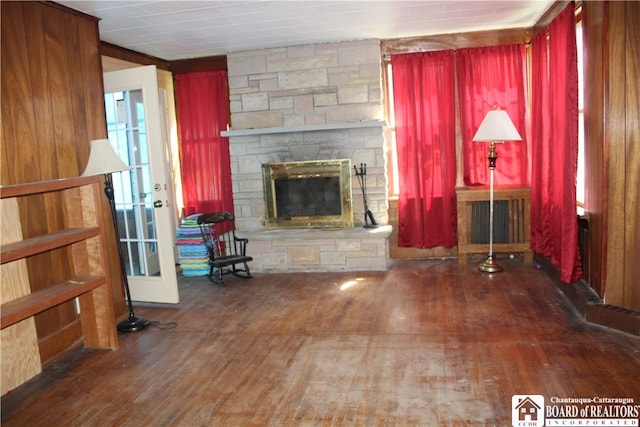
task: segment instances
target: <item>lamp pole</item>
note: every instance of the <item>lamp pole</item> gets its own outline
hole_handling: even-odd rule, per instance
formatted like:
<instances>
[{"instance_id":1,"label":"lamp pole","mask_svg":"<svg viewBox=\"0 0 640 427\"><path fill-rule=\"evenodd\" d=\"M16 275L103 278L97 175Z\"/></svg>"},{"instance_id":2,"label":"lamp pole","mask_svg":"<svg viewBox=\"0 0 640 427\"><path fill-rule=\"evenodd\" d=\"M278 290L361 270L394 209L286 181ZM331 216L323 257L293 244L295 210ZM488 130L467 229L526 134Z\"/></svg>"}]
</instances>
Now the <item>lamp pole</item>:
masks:
<instances>
[{"instance_id":1,"label":"lamp pole","mask_svg":"<svg viewBox=\"0 0 640 427\"><path fill-rule=\"evenodd\" d=\"M117 218L117 212L115 202L113 183L111 173L105 173L105 194L109 202L115 231L116 243L118 250L122 278L128 306L128 317L117 324L117 329L122 332L135 332L146 328L150 323L147 319L135 316L126 271L124 260L124 256L120 241L120 236Z\"/></svg>"},{"instance_id":2,"label":"lamp pole","mask_svg":"<svg viewBox=\"0 0 640 427\"><path fill-rule=\"evenodd\" d=\"M497 158L498 158L495 148L495 141L491 141L490 148L487 157L489 161L490 177L490 190L489 213L489 251L487 259L477 267L481 271L489 273L500 272L504 268L495 261L493 253L493 229L494 223L493 219L494 209L494 176Z\"/></svg>"}]
</instances>

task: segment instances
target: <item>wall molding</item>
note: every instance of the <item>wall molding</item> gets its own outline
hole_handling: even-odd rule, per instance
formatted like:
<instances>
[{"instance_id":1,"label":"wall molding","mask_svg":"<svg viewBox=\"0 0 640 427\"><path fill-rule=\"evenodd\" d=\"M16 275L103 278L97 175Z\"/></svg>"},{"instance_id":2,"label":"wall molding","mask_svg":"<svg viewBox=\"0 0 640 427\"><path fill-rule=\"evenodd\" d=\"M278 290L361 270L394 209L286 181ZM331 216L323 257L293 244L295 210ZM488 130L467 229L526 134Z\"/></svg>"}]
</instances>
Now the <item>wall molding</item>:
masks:
<instances>
[{"instance_id":1,"label":"wall molding","mask_svg":"<svg viewBox=\"0 0 640 427\"><path fill-rule=\"evenodd\" d=\"M301 132L322 131L334 130L353 129L383 127L387 126L387 122L383 120L362 120L364 121L345 123L332 123L312 125L282 127L260 128L222 131L220 135L224 137L228 137L247 136L272 134Z\"/></svg>"},{"instance_id":2,"label":"wall molding","mask_svg":"<svg viewBox=\"0 0 640 427\"><path fill-rule=\"evenodd\" d=\"M556 286L564 295L569 301L580 316L587 322L593 324L602 326L640 337L640 312L635 311L605 303L595 292L588 284L581 280L569 284L559 281L560 274L559 269L552 264L550 258L539 254L535 254L535 260Z\"/></svg>"}]
</instances>

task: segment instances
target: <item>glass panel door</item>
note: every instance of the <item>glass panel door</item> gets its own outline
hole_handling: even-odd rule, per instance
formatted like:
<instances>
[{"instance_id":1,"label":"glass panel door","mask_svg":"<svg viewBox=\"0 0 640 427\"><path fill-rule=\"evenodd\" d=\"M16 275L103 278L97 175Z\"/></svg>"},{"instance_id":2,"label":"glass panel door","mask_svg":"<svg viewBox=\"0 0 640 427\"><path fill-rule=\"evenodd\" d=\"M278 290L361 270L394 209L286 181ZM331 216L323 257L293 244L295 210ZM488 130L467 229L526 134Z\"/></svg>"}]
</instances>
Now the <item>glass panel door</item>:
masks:
<instances>
[{"instance_id":1,"label":"glass panel door","mask_svg":"<svg viewBox=\"0 0 640 427\"><path fill-rule=\"evenodd\" d=\"M149 161L149 152L142 95L142 91L138 89L130 91L105 93L105 102L107 114L107 122L109 139L118 154L131 168L129 172L118 173L113 176L115 199L121 238L121 244L125 258L125 266L128 276L151 276L160 274L158 258L158 244L155 231L153 197Z\"/></svg>"},{"instance_id":2,"label":"glass panel door","mask_svg":"<svg viewBox=\"0 0 640 427\"><path fill-rule=\"evenodd\" d=\"M109 140L121 159L131 167L129 171L113 174L114 193L125 266L130 287L132 300L145 302L174 303L179 302L174 251L174 230L172 210L174 197L166 171L170 170L169 166L168 145L161 127L165 122L159 100L155 66L146 66L108 73L104 73L106 115Z\"/></svg>"}]
</instances>

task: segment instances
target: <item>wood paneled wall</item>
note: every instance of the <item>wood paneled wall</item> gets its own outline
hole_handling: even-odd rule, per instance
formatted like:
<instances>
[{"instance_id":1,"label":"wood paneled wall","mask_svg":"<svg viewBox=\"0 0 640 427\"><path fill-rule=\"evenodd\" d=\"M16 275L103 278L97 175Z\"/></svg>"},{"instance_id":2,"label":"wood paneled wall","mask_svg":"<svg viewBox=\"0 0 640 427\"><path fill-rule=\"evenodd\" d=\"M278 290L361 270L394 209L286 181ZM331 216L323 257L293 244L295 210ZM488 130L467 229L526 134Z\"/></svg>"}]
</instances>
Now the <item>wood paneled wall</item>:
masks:
<instances>
[{"instance_id":1,"label":"wood paneled wall","mask_svg":"<svg viewBox=\"0 0 640 427\"><path fill-rule=\"evenodd\" d=\"M607 248L605 302L640 312L640 94L640 29L638 25L640 18L640 2L607 2L608 27L607 62L608 67L607 90L607 104L605 108L605 143L608 147L609 158L608 173L608 233Z\"/></svg>"},{"instance_id":2,"label":"wood paneled wall","mask_svg":"<svg viewBox=\"0 0 640 427\"><path fill-rule=\"evenodd\" d=\"M48 2L25 2L3 2L1 9L1 91L2 113L1 164L0 183L5 185L78 176L83 171L89 155L91 139L106 137L106 129L97 19ZM81 337L79 321L73 301L35 316L43 362L65 350ZM61 201L45 196L31 197L21 211L31 213L22 219L24 237L42 234L62 227L64 212ZM50 255L34 256L28 260L29 277L32 290L40 289L57 276L64 277L70 265L69 254L63 250ZM126 314L117 256L110 260L110 273L114 296L114 308L118 316ZM110 211L105 197L103 213L107 231L108 246L117 254ZM57 265L56 272L42 265Z\"/></svg>"},{"instance_id":3,"label":"wood paneled wall","mask_svg":"<svg viewBox=\"0 0 640 427\"><path fill-rule=\"evenodd\" d=\"M51 5L38 2L7 2L2 5L2 110L3 136L2 183L9 184L76 176L81 173L89 153L89 139L106 136L102 96L101 73L97 44L98 36L97 21L67 12Z\"/></svg>"},{"instance_id":4,"label":"wood paneled wall","mask_svg":"<svg viewBox=\"0 0 640 427\"><path fill-rule=\"evenodd\" d=\"M583 2L584 65L585 85L585 159L586 181L586 210L589 215L588 253L589 263L586 274L589 284L606 303L640 312L640 266L638 255L640 251L640 159L640 95L638 83L640 79L640 58L638 54L640 43L640 32L636 26L640 16L640 2Z\"/></svg>"},{"instance_id":5,"label":"wood paneled wall","mask_svg":"<svg viewBox=\"0 0 640 427\"><path fill-rule=\"evenodd\" d=\"M605 148L603 135L605 122L604 111L605 86L604 82L607 71L604 66L605 16L605 2L600 2L583 3L582 21L583 29L583 41L585 96L584 108L585 126L585 170L587 171L585 179L585 208L588 213L589 231L585 245L588 252L583 255L588 261L584 275L588 283L601 298L604 296L604 261L606 234L606 184L607 176L604 162L608 156Z\"/></svg>"}]
</instances>

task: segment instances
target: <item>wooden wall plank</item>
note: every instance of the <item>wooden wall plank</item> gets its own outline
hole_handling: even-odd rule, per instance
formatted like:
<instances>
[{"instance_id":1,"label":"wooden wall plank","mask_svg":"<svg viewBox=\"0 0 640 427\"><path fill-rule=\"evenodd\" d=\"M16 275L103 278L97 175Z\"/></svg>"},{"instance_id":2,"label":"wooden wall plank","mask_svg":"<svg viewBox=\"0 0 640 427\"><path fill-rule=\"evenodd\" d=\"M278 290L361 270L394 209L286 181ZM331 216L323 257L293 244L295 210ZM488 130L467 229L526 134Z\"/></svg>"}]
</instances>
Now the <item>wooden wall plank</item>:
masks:
<instances>
[{"instance_id":1,"label":"wooden wall plank","mask_svg":"<svg viewBox=\"0 0 640 427\"><path fill-rule=\"evenodd\" d=\"M37 165L36 123L32 103L19 102L24 99L34 99L30 80L25 78L29 73L29 58L27 46L27 28L23 25L25 17L22 2L7 2L2 4L1 13L1 48L2 54L1 69L2 131L2 184L12 184L38 180L39 172Z\"/></svg>"},{"instance_id":2,"label":"wooden wall plank","mask_svg":"<svg viewBox=\"0 0 640 427\"><path fill-rule=\"evenodd\" d=\"M78 59L78 70L80 75L76 77L82 81L78 95L84 99L82 116L86 123L76 122L76 151L78 162L78 172L83 173L89 157L90 147L90 141L94 139L101 139L107 137L105 118L104 93L103 93L101 57L99 53L99 44L87 41L99 40L98 26L90 21L84 20L78 23L77 37L84 42L80 50L76 55ZM106 213L110 216L110 210L106 208ZM98 79L101 84L96 84ZM100 98L100 102L95 101Z\"/></svg>"},{"instance_id":3,"label":"wooden wall plank","mask_svg":"<svg viewBox=\"0 0 640 427\"><path fill-rule=\"evenodd\" d=\"M66 27L73 24L68 22L68 15L61 11L55 9L47 11L47 18L44 22L45 41L47 50L46 67L49 72L48 86L54 127L50 130L53 142L39 148L41 155L49 155L54 162L52 175L44 179L50 179L78 175L76 157L73 141L74 137L74 124L75 118L71 100L77 97L77 87L73 84L78 71L69 68L69 54L67 47Z\"/></svg>"},{"instance_id":4,"label":"wooden wall plank","mask_svg":"<svg viewBox=\"0 0 640 427\"><path fill-rule=\"evenodd\" d=\"M605 191L607 178L605 162L609 155L605 152L604 136L605 84L585 84L584 102L585 126L585 168L588 172L585 177L585 207L589 215L588 271L585 271L585 279L602 299L604 296L604 279L606 231L605 225L606 219L606 205L607 195ZM584 82L604 82L605 76L604 52L605 40L605 2L584 2L583 10Z\"/></svg>"},{"instance_id":5,"label":"wooden wall plank","mask_svg":"<svg viewBox=\"0 0 640 427\"><path fill-rule=\"evenodd\" d=\"M79 176L84 169L85 163L78 160L86 154L86 148L78 156L78 148L88 146L90 138L88 131L88 124L86 102L87 103L85 85L87 84L83 62L87 60L85 52L85 44L80 30L84 22L76 20L66 20L65 25L66 41L65 48L68 68L73 77L70 81L69 91L75 94L70 100L71 113L75 119L72 124L73 138L65 142L65 147L74 154L66 157L70 160L63 167L59 162L59 174L69 176Z\"/></svg>"},{"instance_id":6,"label":"wooden wall plank","mask_svg":"<svg viewBox=\"0 0 640 427\"><path fill-rule=\"evenodd\" d=\"M34 138L32 143L36 145L33 152L37 157L33 165L37 164L37 171L31 171L30 181L38 181L51 178L55 174L54 157L45 152L46 159L42 159L42 146L46 146L49 138L48 132L53 126L52 107L49 102L45 102L49 96L48 87L48 71L46 66L29 66L28 79L32 88L32 97L42 101L33 103L33 114L36 125ZM24 27L26 28L27 40L26 50L30 64L46 64L47 55L44 32L42 28L42 24L45 18L41 9L34 3L24 3L25 18Z\"/></svg>"},{"instance_id":7,"label":"wooden wall plank","mask_svg":"<svg viewBox=\"0 0 640 427\"><path fill-rule=\"evenodd\" d=\"M626 81L625 102L625 191L625 219L624 223L625 231L624 264L624 306L636 311L640 311L640 264L639 260L640 248L640 123L640 55L637 50L640 45L640 29L637 24L640 20L640 2L624 2L625 8L625 77Z\"/></svg>"},{"instance_id":8,"label":"wooden wall plank","mask_svg":"<svg viewBox=\"0 0 640 427\"><path fill-rule=\"evenodd\" d=\"M625 239L624 235L625 225L624 211L625 199L625 125L625 101L626 83L624 71L625 67L625 33L624 22L625 6L624 2L609 2L608 7L609 12L608 51L608 106L607 117L606 142L609 148L608 215L607 270L605 296L607 302L614 305L623 306L624 302L624 251Z\"/></svg>"}]
</instances>

